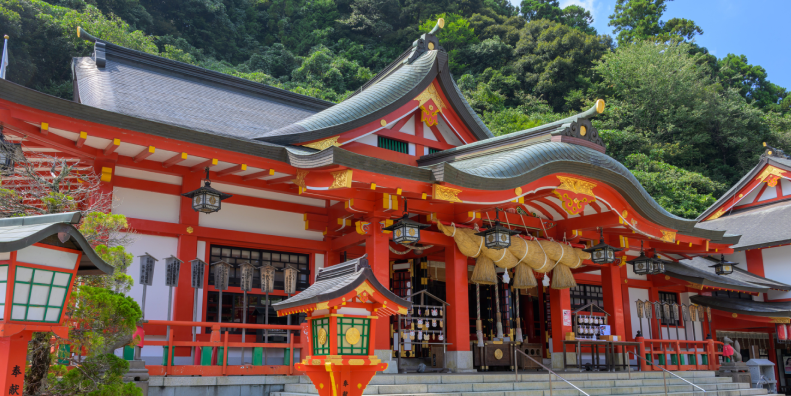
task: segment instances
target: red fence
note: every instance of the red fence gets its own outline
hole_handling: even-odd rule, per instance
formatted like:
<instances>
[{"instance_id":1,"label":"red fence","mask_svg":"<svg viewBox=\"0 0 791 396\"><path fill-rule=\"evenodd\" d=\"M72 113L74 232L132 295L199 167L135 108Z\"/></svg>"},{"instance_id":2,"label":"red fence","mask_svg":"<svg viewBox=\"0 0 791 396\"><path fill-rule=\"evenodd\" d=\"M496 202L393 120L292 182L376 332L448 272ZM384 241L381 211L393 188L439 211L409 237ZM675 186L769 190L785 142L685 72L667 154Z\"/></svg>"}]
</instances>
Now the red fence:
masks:
<instances>
[{"instance_id":1,"label":"red fence","mask_svg":"<svg viewBox=\"0 0 791 396\"><path fill-rule=\"evenodd\" d=\"M301 325L272 325L229 323L148 320L147 324L171 327L169 340L161 341L145 340L145 346L163 346L163 352L167 357L163 356L163 365L146 365L151 376L174 375L220 376L237 375L299 375L303 373L294 370L294 348L301 349L301 356L307 356L307 345L302 345L300 335ZM252 355L255 348L288 348L289 365L266 365L260 364L228 365L229 348L240 348L245 347ZM283 330L293 333L289 343L266 343L230 342L228 330L221 334L221 329L228 328L254 330ZM211 333L208 341L178 341L174 340L174 329L179 327L191 327L211 328ZM168 351L173 352L175 347L184 347L195 348L195 359L191 365L175 365L171 355Z\"/></svg>"},{"instance_id":2,"label":"red fence","mask_svg":"<svg viewBox=\"0 0 791 396\"><path fill-rule=\"evenodd\" d=\"M646 359L639 359L642 371L661 370L658 366L675 371L706 370L716 370L720 367L719 358L722 354L719 350L724 343L711 340L698 341L676 340L667 340L645 339L638 337L636 341L641 342L639 354Z\"/></svg>"}]
</instances>

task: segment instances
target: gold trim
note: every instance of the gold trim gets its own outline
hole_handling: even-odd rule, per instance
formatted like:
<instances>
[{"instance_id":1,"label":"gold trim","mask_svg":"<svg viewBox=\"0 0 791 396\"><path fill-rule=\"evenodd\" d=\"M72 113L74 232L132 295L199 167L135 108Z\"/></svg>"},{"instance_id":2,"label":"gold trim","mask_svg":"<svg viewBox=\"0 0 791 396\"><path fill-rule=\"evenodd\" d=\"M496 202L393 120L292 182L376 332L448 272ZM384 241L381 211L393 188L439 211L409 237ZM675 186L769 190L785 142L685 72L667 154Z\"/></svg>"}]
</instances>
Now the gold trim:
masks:
<instances>
[{"instance_id":1,"label":"gold trim","mask_svg":"<svg viewBox=\"0 0 791 396\"><path fill-rule=\"evenodd\" d=\"M194 231L193 227L189 226L188 226L186 230L188 234L192 234Z\"/></svg>"},{"instance_id":2,"label":"gold trim","mask_svg":"<svg viewBox=\"0 0 791 396\"><path fill-rule=\"evenodd\" d=\"M329 305L328 302L321 302L316 304L316 308L314 309L318 310L325 309L329 309Z\"/></svg>"},{"instance_id":3,"label":"gold trim","mask_svg":"<svg viewBox=\"0 0 791 396\"><path fill-rule=\"evenodd\" d=\"M791 318L775 317L771 317L771 323L774 323L787 324L791 323Z\"/></svg>"},{"instance_id":4,"label":"gold trim","mask_svg":"<svg viewBox=\"0 0 791 396\"><path fill-rule=\"evenodd\" d=\"M591 190L596 187L597 184L578 179L567 177L561 176L557 176L561 184L555 189L565 190L580 194L587 195L591 196L595 198L595 193Z\"/></svg>"},{"instance_id":5,"label":"gold trim","mask_svg":"<svg viewBox=\"0 0 791 396\"><path fill-rule=\"evenodd\" d=\"M521 187L516 187L514 190L515 195L519 196L520 195L521 195L523 191Z\"/></svg>"},{"instance_id":6,"label":"gold trim","mask_svg":"<svg viewBox=\"0 0 791 396\"><path fill-rule=\"evenodd\" d=\"M295 179L292 179L293 183L298 186L305 190L306 187L305 179L309 172L310 171L304 170L299 170L298 168Z\"/></svg>"},{"instance_id":7,"label":"gold trim","mask_svg":"<svg viewBox=\"0 0 791 396\"><path fill-rule=\"evenodd\" d=\"M345 336L346 341L351 345L354 345L360 342L361 337L360 332L357 328L353 327L351 327L346 331Z\"/></svg>"},{"instance_id":8,"label":"gold trim","mask_svg":"<svg viewBox=\"0 0 791 396\"><path fill-rule=\"evenodd\" d=\"M442 186L443 185L433 184L432 189L432 195L434 199L442 200L452 202L462 203L463 202L458 196L463 190Z\"/></svg>"},{"instance_id":9,"label":"gold trim","mask_svg":"<svg viewBox=\"0 0 791 396\"><path fill-rule=\"evenodd\" d=\"M676 232L667 230L660 230L662 234L661 240L665 242L671 243L675 243L676 237Z\"/></svg>"},{"instance_id":10,"label":"gold trim","mask_svg":"<svg viewBox=\"0 0 791 396\"><path fill-rule=\"evenodd\" d=\"M727 211L723 208L721 208L711 216L708 220L713 220L717 219L723 215Z\"/></svg>"},{"instance_id":11,"label":"gold trim","mask_svg":"<svg viewBox=\"0 0 791 396\"><path fill-rule=\"evenodd\" d=\"M734 318L738 318L738 314L736 313L732 313L732 315L730 315Z\"/></svg>"},{"instance_id":12,"label":"gold trim","mask_svg":"<svg viewBox=\"0 0 791 396\"><path fill-rule=\"evenodd\" d=\"M341 170L342 171L330 172L334 180L329 189L346 188L352 188L352 178L353 170L349 169Z\"/></svg>"},{"instance_id":13,"label":"gold trim","mask_svg":"<svg viewBox=\"0 0 791 396\"><path fill-rule=\"evenodd\" d=\"M440 97L434 85L430 83L427 88L420 94L414 99L419 101L419 106L423 106L427 102L432 99L437 107L438 107L437 112L441 112L445 106Z\"/></svg>"},{"instance_id":14,"label":"gold trim","mask_svg":"<svg viewBox=\"0 0 791 396\"><path fill-rule=\"evenodd\" d=\"M602 114L605 109L605 101L602 99L597 99L596 104L596 109L597 113Z\"/></svg>"},{"instance_id":15,"label":"gold trim","mask_svg":"<svg viewBox=\"0 0 791 396\"><path fill-rule=\"evenodd\" d=\"M586 126L582 125L581 127L580 125L580 136L585 136L587 134L587 130Z\"/></svg>"},{"instance_id":16,"label":"gold trim","mask_svg":"<svg viewBox=\"0 0 791 396\"><path fill-rule=\"evenodd\" d=\"M316 149L321 151L328 148L332 146L339 146L341 145L338 140L340 136L335 136L326 139L311 143L303 145L303 147L307 147Z\"/></svg>"},{"instance_id":17,"label":"gold trim","mask_svg":"<svg viewBox=\"0 0 791 396\"><path fill-rule=\"evenodd\" d=\"M327 341L327 332L323 327L319 329L317 337L317 342L318 340L319 345L324 345Z\"/></svg>"},{"instance_id":18,"label":"gold trim","mask_svg":"<svg viewBox=\"0 0 791 396\"><path fill-rule=\"evenodd\" d=\"M502 359L503 357L503 353L501 349L496 349L494 353L494 357L498 360Z\"/></svg>"},{"instance_id":19,"label":"gold trim","mask_svg":"<svg viewBox=\"0 0 791 396\"><path fill-rule=\"evenodd\" d=\"M773 166L769 165L757 176L755 180L759 180L761 182L765 182L767 177L772 176L783 177L783 173L784 171L780 169Z\"/></svg>"}]
</instances>

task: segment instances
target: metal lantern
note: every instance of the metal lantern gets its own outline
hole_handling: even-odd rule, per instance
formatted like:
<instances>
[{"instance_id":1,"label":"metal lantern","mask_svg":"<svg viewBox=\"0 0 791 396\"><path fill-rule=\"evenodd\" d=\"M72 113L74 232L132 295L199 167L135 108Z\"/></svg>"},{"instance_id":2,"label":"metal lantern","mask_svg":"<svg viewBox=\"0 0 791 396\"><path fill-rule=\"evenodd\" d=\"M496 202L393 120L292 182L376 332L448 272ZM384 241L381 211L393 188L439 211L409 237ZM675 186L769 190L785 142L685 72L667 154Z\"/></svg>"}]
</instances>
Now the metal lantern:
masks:
<instances>
[{"instance_id":1,"label":"metal lantern","mask_svg":"<svg viewBox=\"0 0 791 396\"><path fill-rule=\"evenodd\" d=\"M166 269L166 285L172 287L177 286L179 278L180 266L183 261L173 256L165 259Z\"/></svg>"},{"instance_id":2,"label":"metal lantern","mask_svg":"<svg viewBox=\"0 0 791 396\"><path fill-rule=\"evenodd\" d=\"M196 258L190 262L191 264L191 284L192 288L197 289L202 289L204 284L205 270L206 263L201 260Z\"/></svg>"},{"instance_id":3,"label":"metal lantern","mask_svg":"<svg viewBox=\"0 0 791 396\"><path fill-rule=\"evenodd\" d=\"M420 230L430 227L429 225L420 223L412 220L408 218L407 201L404 196L404 210L403 217L390 226L383 228L384 231L393 231L393 241L399 244L405 245L418 242L420 239Z\"/></svg>"},{"instance_id":4,"label":"metal lantern","mask_svg":"<svg viewBox=\"0 0 791 396\"><path fill-rule=\"evenodd\" d=\"M499 220L499 209L495 209L496 215L496 219L493 226L489 227L487 230L474 234L476 235L484 237L485 245L488 249L500 250L509 247L511 244L511 236L519 234L520 232L511 230L511 229L501 226Z\"/></svg>"},{"instance_id":5,"label":"metal lantern","mask_svg":"<svg viewBox=\"0 0 791 396\"><path fill-rule=\"evenodd\" d=\"M152 286L153 282L153 277L155 262L159 261L148 253L143 254L145 255L140 256L140 273L139 284L147 286Z\"/></svg>"},{"instance_id":6,"label":"metal lantern","mask_svg":"<svg viewBox=\"0 0 791 396\"><path fill-rule=\"evenodd\" d=\"M603 236L603 230L604 229L600 228L600 243L587 249L583 249L583 251L591 253L591 259L594 264L604 264L613 263L615 260L615 253L624 249L616 248L605 243Z\"/></svg>"},{"instance_id":7,"label":"metal lantern","mask_svg":"<svg viewBox=\"0 0 791 396\"><path fill-rule=\"evenodd\" d=\"M665 264L663 260L655 258L653 258L651 262L651 265L650 274L654 275L659 274L661 274L665 272Z\"/></svg>"},{"instance_id":8,"label":"metal lantern","mask_svg":"<svg viewBox=\"0 0 791 396\"><path fill-rule=\"evenodd\" d=\"M261 267L260 272L261 288L261 292L266 293L272 293L274 290L274 285L276 270L274 266L268 264Z\"/></svg>"},{"instance_id":9,"label":"metal lantern","mask_svg":"<svg viewBox=\"0 0 791 396\"><path fill-rule=\"evenodd\" d=\"M211 264L215 267L214 272L214 285L215 289L222 291L227 290L229 285L229 281L230 271L232 265L224 261L221 261Z\"/></svg>"},{"instance_id":10,"label":"metal lantern","mask_svg":"<svg viewBox=\"0 0 791 396\"><path fill-rule=\"evenodd\" d=\"M646 256L641 248L640 256L632 260L626 261L633 266L633 272L637 275L646 275L650 274L651 263L652 259Z\"/></svg>"},{"instance_id":11,"label":"metal lantern","mask_svg":"<svg viewBox=\"0 0 791 396\"><path fill-rule=\"evenodd\" d=\"M211 182L209 178L209 168L206 166L206 177L204 181L204 186L190 192L182 194L184 196L192 200L192 206L195 211L209 214L219 211L221 207L221 201L231 197L233 195L223 193L211 187Z\"/></svg>"},{"instance_id":12,"label":"metal lantern","mask_svg":"<svg viewBox=\"0 0 791 396\"><path fill-rule=\"evenodd\" d=\"M297 268L291 265L287 265L284 270L284 290L287 295L294 294L296 290L297 278L298 271Z\"/></svg>"},{"instance_id":13,"label":"metal lantern","mask_svg":"<svg viewBox=\"0 0 791 396\"><path fill-rule=\"evenodd\" d=\"M252 263L247 262L240 264L241 272L241 279L240 288L243 292L247 292L252 290L254 274L256 268Z\"/></svg>"},{"instance_id":14,"label":"metal lantern","mask_svg":"<svg viewBox=\"0 0 791 396\"><path fill-rule=\"evenodd\" d=\"M734 270L734 266L739 264L734 262L726 261L723 254L720 259L716 264L708 267L714 267L716 274L721 276L728 275L732 274Z\"/></svg>"}]
</instances>

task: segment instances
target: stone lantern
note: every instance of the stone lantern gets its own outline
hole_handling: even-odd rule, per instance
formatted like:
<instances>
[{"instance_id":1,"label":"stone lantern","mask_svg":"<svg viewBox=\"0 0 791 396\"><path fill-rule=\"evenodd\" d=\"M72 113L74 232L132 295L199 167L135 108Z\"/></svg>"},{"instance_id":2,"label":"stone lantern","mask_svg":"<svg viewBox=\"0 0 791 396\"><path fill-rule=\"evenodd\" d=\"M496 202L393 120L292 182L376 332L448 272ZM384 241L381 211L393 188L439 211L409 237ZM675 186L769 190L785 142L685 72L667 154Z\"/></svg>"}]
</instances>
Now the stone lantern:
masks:
<instances>
[{"instance_id":1,"label":"stone lantern","mask_svg":"<svg viewBox=\"0 0 791 396\"><path fill-rule=\"evenodd\" d=\"M321 396L360 396L375 373L386 369L387 365L373 354L374 346L373 319L385 317L396 314L406 314L412 306L411 302L402 299L393 294L376 279L368 263L367 256L319 270L315 283L297 295L272 305L280 316L303 312L308 315L308 326L309 354L295 365L295 369L306 372ZM354 307L348 307L347 303L353 303Z\"/></svg>"},{"instance_id":2,"label":"stone lantern","mask_svg":"<svg viewBox=\"0 0 791 396\"><path fill-rule=\"evenodd\" d=\"M53 332L63 338L68 338L68 328L63 325L65 308L68 304L76 275L111 274L115 270L102 260L75 226L81 218L79 211L59 214L0 219L0 370L0 394L22 394L26 363L27 347L33 332Z\"/></svg>"}]
</instances>

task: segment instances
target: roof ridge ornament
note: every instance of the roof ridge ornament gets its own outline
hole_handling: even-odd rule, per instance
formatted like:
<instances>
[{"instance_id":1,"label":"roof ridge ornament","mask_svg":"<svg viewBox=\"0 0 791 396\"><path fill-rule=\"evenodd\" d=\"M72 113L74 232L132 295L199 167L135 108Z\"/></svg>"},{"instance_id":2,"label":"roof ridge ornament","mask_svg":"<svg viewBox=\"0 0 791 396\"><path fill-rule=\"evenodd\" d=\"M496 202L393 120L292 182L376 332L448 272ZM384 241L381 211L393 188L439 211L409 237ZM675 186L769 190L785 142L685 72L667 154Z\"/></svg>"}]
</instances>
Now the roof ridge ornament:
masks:
<instances>
[{"instance_id":1,"label":"roof ridge ornament","mask_svg":"<svg viewBox=\"0 0 791 396\"><path fill-rule=\"evenodd\" d=\"M436 34L445 26L445 22L444 18L439 18L437 22L430 32L425 33L412 43L412 52L403 63L411 64L423 54L428 51L438 50L439 51L445 52L445 49L440 45Z\"/></svg>"},{"instance_id":2,"label":"roof ridge ornament","mask_svg":"<svg viewBox=\"0 0 791 396\"><path fill-rule=\"evenodd\" d=\"M763 147L765 147L764 154L763 152L762 157L774 157L786 159L791 159L791 155L786 154L783 150L770 146L765 142L763 142Z\"/></svg>"}]
</instances>

